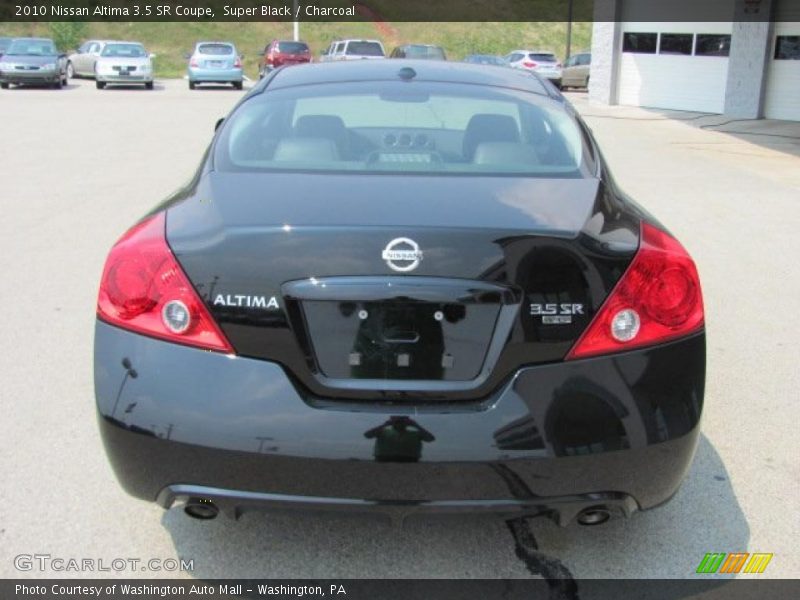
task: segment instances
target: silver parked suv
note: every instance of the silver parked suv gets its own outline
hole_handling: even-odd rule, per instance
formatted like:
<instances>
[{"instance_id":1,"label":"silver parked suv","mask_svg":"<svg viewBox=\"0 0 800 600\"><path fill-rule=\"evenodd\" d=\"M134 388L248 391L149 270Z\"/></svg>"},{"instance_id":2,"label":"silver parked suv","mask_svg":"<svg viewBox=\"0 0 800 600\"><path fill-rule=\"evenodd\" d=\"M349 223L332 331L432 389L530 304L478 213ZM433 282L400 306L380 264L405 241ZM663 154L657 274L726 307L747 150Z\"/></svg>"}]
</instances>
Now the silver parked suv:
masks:
<instances>
[{"instance_id":1,"label":"silver parked suv","mask_svg":"<svg viewBox=\"0 0 800 600\"><path fill-rule=\"evenodd\" d=\"M531 50L514 50L505 57L511 67L524 70L533 71L549 80L557 87L561 88L562 70L562 66L555 54L549 51Z\"/></svg>"}]
</instances>

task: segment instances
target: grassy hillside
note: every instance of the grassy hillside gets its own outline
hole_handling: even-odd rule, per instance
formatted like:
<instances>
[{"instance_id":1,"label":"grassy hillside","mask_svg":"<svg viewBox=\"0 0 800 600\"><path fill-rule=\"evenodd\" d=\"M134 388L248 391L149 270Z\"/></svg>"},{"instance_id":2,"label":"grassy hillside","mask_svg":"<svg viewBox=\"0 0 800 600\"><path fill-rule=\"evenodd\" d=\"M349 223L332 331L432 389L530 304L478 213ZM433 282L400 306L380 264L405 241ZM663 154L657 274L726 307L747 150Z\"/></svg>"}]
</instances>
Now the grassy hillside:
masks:
<instances>
[{"instance_id":1,"label":"grassy hillside","mask_svg":"<svg viewBox=\"0 0 800 600\"><path fill-rule=\"evenodd\" d=\"M0 35L22 36L35 35L57 37L72 45L70 38L77 40L90 38L134 40L144 43L158 57L154 60L157 75L161 77L181 77L185 70L184 54L199 40L232 40L245 56L245 70L249 77L256 78L259 55L268 41L275 38L291 39L292 23L256 22L232 23L225 22L115 23L92 22L79 24L13 23L2 22L0 26ZM479 23L427 22L348 23L335 22L331 23L300 23L301 38L309 43L315 58L333 39L348 37L364 37L381 39L389 52L397 44L407 42L431 43L443 46L451 60L459 60L469 53L505 54L514 48L535 48L552 50L563 59L566 39L566 24L557 22L533 22L527 23L499 22ZM573 23L573 51L589 48L591 35L591 23Z\"/></svg>"}]
</instances>

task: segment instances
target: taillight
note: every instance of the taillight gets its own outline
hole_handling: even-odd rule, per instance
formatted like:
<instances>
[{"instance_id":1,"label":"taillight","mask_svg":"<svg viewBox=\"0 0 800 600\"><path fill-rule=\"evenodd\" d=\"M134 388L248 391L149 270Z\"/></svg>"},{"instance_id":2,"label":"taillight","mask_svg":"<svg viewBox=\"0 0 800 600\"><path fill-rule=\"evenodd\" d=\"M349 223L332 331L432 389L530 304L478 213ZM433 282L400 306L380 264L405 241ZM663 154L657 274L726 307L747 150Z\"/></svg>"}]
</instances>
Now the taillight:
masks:
<instances>
[{"instance_id":1,"label":"taillight","mask_svg":"<svg viewBox=\"0 0 800 600\"><path fill-rule=\"evenodd\" d=\"M680 243L666 233L649 224L642 222L640 247L632 262L586 330L566 356L566 360L622 351L663 342L695 332L703 326L704 316L701 288L695 264Z\"/></svg>"},{"instance_id":2,"label":"taillight","mask_svg":"<svg viewBox=\"0 0 800 600\"><path fill-rule=\"evenodd\" d=\"M196 58L192 58L190 61L190 66L193 67L197 68L199 65L199 64Z\"/></svg>"},{"instance_id":3,"label":"taillight","mask_svg":"<svg viewBox=\"0 0 800 600\"><path fill-rule=\"evenodd\" d=\"M97 308L98 318L119 327L172 342L233 354L233 349L215 322L173 255L165 239L165 215L162 211L131 228L114 246L107 257L100 285Z\"/></svg>"},{"instance_id":4,"label":"taillight","mask_svg":"<svg viewBox=\"0 0 800 600\"><path fill-rule=\"evenodd\" d=\"M234 68L240 68L242 67L242 63L240 58L238 56L235 60L234 64Z\"/></svg>"},{"instance_id":5,"label":"taillight","mask_svg":"<svg viewBox=\"0 0 800 600\"><path fill-rule=\"evenodd\" d=\"M523 62L523 65L528 68L533 68L537 66L537 63L535 62L534 62L527 61Z\"/></svg>"}]
</instances>

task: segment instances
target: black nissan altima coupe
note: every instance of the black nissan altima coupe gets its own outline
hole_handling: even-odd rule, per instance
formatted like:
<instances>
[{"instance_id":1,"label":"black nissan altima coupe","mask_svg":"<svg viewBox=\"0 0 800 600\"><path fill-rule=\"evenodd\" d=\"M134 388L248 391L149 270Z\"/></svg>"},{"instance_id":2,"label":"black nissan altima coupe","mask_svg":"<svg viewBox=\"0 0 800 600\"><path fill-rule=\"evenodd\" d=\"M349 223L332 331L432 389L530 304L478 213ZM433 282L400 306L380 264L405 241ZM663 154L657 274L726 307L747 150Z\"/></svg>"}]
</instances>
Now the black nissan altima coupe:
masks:
<instances>
[{"instance_id":1,"label":"black nissan altima coupe","mask_svg":"<svg viewBox=\"0 0 800 600\"><path fill-rule=\"evenodd\" d=\"M464 64L404 61L359 61L276 69L245 96L219 126L194 180L127 231L110 251L100 282L95 340L95 386L100 428L109 459L125 491L168 508L181 503L189 515L203 519L261 508L368 511L399 519L421 512L491 512L505 517L547 515L561 524L594 524L662 504L675 494L691 462L698 440L705 379L704 311L697 269L685 249L665 228L619 189L587 127L564 97L534 74Z\"/></svg>"}]
</instances>

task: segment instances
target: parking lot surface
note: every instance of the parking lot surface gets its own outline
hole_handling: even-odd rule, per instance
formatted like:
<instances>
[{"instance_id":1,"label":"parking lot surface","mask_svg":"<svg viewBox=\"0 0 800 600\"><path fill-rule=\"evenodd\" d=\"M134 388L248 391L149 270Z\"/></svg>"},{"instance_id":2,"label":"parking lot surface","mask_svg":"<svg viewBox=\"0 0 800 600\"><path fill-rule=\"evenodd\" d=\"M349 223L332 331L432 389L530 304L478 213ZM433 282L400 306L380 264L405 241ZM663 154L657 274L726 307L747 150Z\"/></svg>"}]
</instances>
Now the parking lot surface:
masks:
<instances>
[{"instance_id":1,"label":"parking lot surface","mask_svg":"<svg viewBox=\"0 0 800 600\"><path fill-rule=\"evenodd\" d=\"M103 452L95 421L92 375L92 343L97 285L107 250L127 227L193 174L216 123L242 95L228 88L189 91L185 81L158 81L155 90L95 90L92 81L73 81L66 90L14 89L0 92L2 153L0 241L3 269L0 281L0 371L2 375L0 457L0 577L110 576L265 577L690 577L706 552L770 552L776 554L762 577L797 577L800 572L798 501L800 494L797 423L800 418L800 374L795 355L800 328L798 260L800 256L800 143L781 124L743 125L738 134L715 131L737 127L722 118L588 105L584 92L568 94L594 131L620 184L677 235L696 259L704 286L708 335L708 377L702 439L691 470L679 494L663 508L594 528L559 528L545 519L533 520L523 532L491 518L451 517L408 522L403 530L371 517L246 514L238 523L224 518L204 523L129 497L117 485ZM13 557L24 553L110 561L115 558L161 559L177 557L194 560L192 572L135 571L105 572L17 571Z\"/></svg>"}]
</instances>

